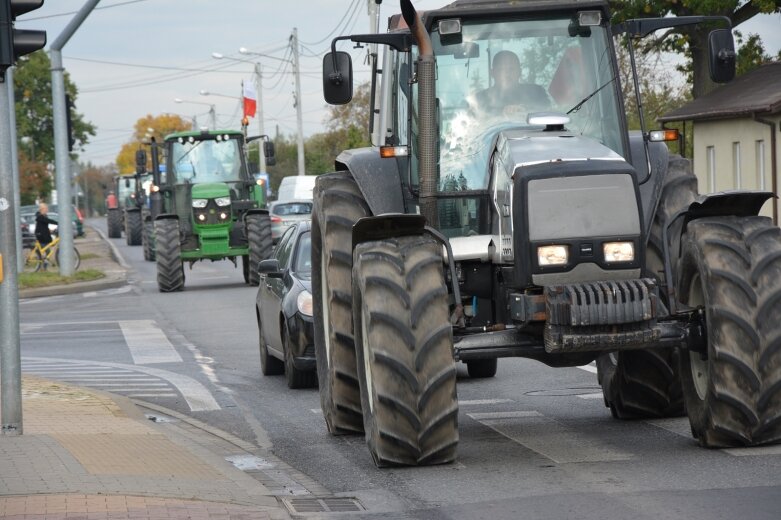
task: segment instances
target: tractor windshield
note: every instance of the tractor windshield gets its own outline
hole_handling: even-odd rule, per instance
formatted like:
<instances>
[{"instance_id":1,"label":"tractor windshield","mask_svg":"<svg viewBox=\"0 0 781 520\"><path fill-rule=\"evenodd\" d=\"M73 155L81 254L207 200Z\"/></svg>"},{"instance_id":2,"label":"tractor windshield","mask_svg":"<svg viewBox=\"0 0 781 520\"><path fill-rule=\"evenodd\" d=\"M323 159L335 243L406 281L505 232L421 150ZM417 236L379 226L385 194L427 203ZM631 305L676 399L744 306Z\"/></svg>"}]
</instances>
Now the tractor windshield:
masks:
<instances>
[{"instance_id":1,"label":"tractor windshield","mask_svg":"<svg viewBox=\"0 0 781 520\"><path fill-rule=\"evenodd\" d=\"M507 128L528 126L527 115L537 112L555 112L565 114L591 93L614 80L608 36L605 28L596 26L571 30L572 18L568 16L556 19L513 19L464 21L460 38L441 36L435 31L432 37L437 63L437 91L440 119L440 179L443 184L457 178L459 189L479 190L488 188L487 168L489 149L497 132ZM593 138L620 154L625 156L620 131L621 123L614 85L608 85L569 115L571 122L565 127L572 132Z\"/></svg>"},{"instance_id":2,"label":"tractor windshield","mask_svg":"<svg viewBox=\"0 0 781 520\"><path fill-rule=\"evenodd\" d=\"M241 163L239 140L234 138L207 139L203 140L192 137L179 137L171 146L170 158L172 166L171 170L176 183L199 183L232 182L240 181Z\"/></svg>"},{"instance_id":3,"label":"tractor windshield","mask_svg":"<svg viewBox=\"0 0 781 520\"><path fill-rule=\"evenodd\" d=\"M128 176L126 177L120 177L118 184L118 200L124 205L131 205L132 203L131 195L134 194L136 181L133 176Z\"/></svg>"}]
</instances>

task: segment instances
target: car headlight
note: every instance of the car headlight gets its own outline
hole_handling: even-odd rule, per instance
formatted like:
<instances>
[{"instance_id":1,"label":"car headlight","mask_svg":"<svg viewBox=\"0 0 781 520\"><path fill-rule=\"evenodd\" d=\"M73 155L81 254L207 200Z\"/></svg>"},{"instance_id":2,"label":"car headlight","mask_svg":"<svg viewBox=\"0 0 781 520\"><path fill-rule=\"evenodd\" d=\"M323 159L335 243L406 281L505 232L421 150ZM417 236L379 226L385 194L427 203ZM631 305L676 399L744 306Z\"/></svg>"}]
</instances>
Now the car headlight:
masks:
<instances>
[{"instance_id":1,"label":"car headlight","mask_svg":"<svg viewBox=\"0 0 781 520\"><path fill-rule=\"evenodd\" d=\"M568 247L564 245L551 245L547 246L541 246L537 248L538 264L540 266L545 266L566 265L568 261Z\"/></svg>"},{"instance_id":2,"label":"car headlight","mask_svg":"<svg viewBox=\"0 0 781 520\"><path fill-rule=\"evenodd\" d=\"M609 263L618 262L630 262L634 261L635 255L633 242L607 242L603 244L603 251L605 262Z\"/></svg>"},{"instance_id":3,"label":"car headlight","mask_svg":"<svg viewBox=\"0 0 781 520\"><path fill-rule=\"evenodd\" d=\"M312 316L313 312L312 294L308 291L305 290L298 294L297 301L297 307L299 312L304 315L308 316Z\"/></svg>"},{"instance_id":4,"label":"car headlight","mask_svg":"<svg viewBox=\"0 0 781 520\"><path fill-rule=\"evenodd\" d=\"M219 197L221 198L216 198L215 201L216 205L220 207L229 206L231 202L231 201L230 197Z\"/></svg>"},{"instance_id":5,"label":"car headlight","mask_svg":"<svg viewBox=\"0 0 781 520\"><path fill-rule=\"evenodd\" d=\"M193 199L192 202L192 207L195 208L205 208L208 202L208 199Z\"/></svg>"}]
</instances>

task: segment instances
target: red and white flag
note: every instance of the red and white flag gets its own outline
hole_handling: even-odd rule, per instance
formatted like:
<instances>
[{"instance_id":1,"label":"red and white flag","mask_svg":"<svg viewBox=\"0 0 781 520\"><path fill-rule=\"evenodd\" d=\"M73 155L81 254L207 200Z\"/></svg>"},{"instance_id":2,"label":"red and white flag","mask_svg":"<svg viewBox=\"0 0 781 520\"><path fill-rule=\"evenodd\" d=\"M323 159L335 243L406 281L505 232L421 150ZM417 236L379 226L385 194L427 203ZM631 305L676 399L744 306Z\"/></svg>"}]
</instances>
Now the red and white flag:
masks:
<instances>
[{"instance_id":1,"label":"red and white flag","mask_svg":"<svg viewBox=\"0 0 781 520\"><path fill-rule=\"evenodd\" d=\"M254 117L257 109L257 94L255 86L252 81L245 81L243 84L243 113L244 117Z\"/></svg>"}]
</instances>

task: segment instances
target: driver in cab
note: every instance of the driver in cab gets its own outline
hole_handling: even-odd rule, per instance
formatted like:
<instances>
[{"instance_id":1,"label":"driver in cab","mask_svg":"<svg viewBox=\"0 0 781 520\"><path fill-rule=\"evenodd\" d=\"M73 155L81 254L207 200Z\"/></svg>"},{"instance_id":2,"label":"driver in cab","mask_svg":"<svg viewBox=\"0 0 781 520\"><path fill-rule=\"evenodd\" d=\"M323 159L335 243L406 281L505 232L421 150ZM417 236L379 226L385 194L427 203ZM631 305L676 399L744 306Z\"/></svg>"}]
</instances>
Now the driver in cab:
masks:
<instances>
[{"instance_id":1,"label":"driver in cab","mask_svg":"<svg viewBox=\"0 0 781 520\"><path fill-rule=\"evenodd\" d=\"M491 71L492 86L476 93L472 100L475 110L493 116L503 116L509 118L516 118L529 112L549 110L551 105L549 97L542 87L535 84L521 83L521 66L520 61L515 52L504 50L496 53L493 59Z\"/></svg>"}]
</instances>

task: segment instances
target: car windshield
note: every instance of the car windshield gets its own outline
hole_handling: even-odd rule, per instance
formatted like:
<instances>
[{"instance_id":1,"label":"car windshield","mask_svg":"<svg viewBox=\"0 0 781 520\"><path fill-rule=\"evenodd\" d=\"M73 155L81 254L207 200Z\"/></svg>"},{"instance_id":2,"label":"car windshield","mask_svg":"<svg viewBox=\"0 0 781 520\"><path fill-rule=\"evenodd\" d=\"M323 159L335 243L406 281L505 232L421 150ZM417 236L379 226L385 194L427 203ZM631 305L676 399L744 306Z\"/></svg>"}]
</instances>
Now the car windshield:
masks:
<instances>
[{"instance_id":1,"label":"car windshield","mask_svg":"<svg viewBox=\"0 0 781 520\"><path fill-rule=\"evenodd\" d=\"M311 235L308 231L300 235L297 249L295 267L295 272L300 275L307 275L311 273L312 264L311 261Z\"/></svg>"},{"instance_id":2,"label":"car windshield","mask_svg":"<svg viewBox=\"0 0 781 520\"><path fill-rule=\"evenodd\" d=\"M238 139L231 138L223 140L210 139L204 140L197 140L193 138L181 138L172 143L171 158L172 172L177 183L194 183L231 182L240 181L241 161Z\"/></svg>"},{"instance_id":3,"label":"car windshield","mask_svg":"<svg viewBox=\"0 0 781 520\"><path fill-rule=\"evenodd\" d=\"M461 41L452 41L435 33L433 39L437 61L437 93L441 123L440 158L440 189L444 191L486 189L488 181L486 163L496 133L504 129L528 126L527 115L537 112L555 112L565 114L591 93L614 80L611 64L609 42L605 28L597 26L570 30L572 18L568 16L556 19L494 20L464 21ZM572 122L565 127L571 132L593 138L624 156L620 130L620 121L615 88L603 88L580 108L569 115Z\"/></svg>"},{"instance_id":4,"label":"car windshield","mask_svg":"<svg viewBox=\"0 0 781 520\"><path fill-rule=\"evenodd\" d=\"M312 203L286 203L284 204L278 204L274 206L272 213L279 216L306 215L311 214L312 208Z\"/></svg>"}]
</instances>

